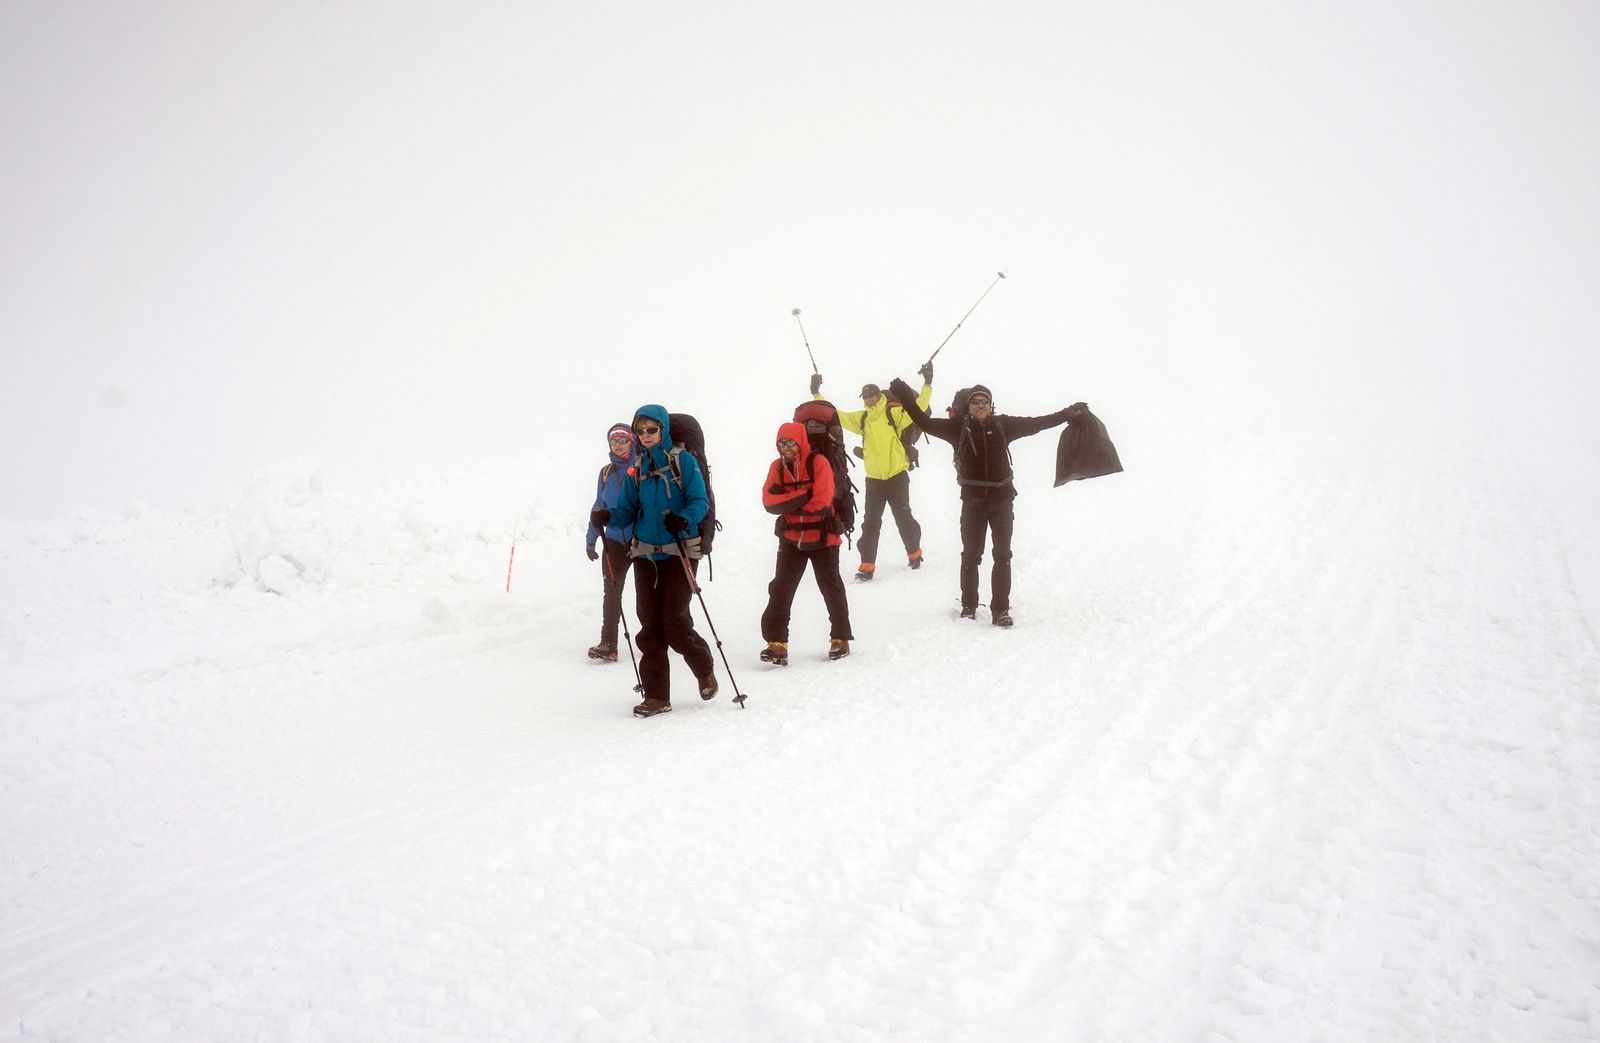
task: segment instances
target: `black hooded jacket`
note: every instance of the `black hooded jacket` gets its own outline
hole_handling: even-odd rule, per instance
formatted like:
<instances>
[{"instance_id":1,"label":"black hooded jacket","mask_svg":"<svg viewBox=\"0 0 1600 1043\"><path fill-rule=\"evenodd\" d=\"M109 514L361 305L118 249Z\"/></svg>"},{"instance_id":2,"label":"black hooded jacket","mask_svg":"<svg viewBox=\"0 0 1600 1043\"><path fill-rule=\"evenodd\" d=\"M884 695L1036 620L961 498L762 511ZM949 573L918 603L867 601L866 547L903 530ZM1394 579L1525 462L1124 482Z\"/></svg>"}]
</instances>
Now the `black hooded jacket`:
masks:
<instances>
[{"instance_id":1,"label":"black hooded jacket","mask_svg":"<svg viewBox=\"0 0 1600 1043\"><path fill-rule=\"evenodd\" d=\"M1031 417L992 415L986 423L980 423L966 414L954 419L931 417L917 405L914 400L901 399L903 407L928 434L950 443L954 447L957 476L963 500L1012 499L1016 496L1009 450L1009 442L1056 426L1068 420L1071 406L1045 416Z\"/></svg>"}]
</instances>

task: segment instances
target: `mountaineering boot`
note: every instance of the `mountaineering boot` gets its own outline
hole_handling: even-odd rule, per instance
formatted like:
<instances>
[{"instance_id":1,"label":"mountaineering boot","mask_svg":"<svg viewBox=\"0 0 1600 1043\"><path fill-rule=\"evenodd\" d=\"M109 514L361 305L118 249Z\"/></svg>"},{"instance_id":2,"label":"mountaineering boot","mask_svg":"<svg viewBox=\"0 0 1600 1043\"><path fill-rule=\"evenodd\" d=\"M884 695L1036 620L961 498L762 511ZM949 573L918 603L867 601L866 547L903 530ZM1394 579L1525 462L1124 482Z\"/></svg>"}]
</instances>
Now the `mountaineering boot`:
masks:
<instances>
[{"instance_id":1,"label":"mountaineering boot","mask_svg":"<svg viewBox=\"0 0 1600 1043\"><path fill-rule=\"evenodd\" d=\"M854 578L859 581L872 581L875 570L875 564L870 562L862 562L857 571Z\"/></svg>"},{"instance_id":2,"label":"mountaineering boot","mask_svg":"<svg viewBox=\"0 0 1600 1043\"><path fill-rule=\"evenodd\" d=\"M1013 626L1013 620L1009 612L1002 611L992 615L992 624L995 626L1008 628Z\"/></svg>"},{"instance_id":3,"label":"mountaineering boot","mask_svg":"<svg viewBox=\"0 0 1600 1043\"><path fill-rule=\"evenodd\" d=\"M971 619L975 620L976 616L976 608L963 606L960 611L960 618L965 619Z\"/></svg>"},{"instance_id":4,"label":"mountaineering boot","mask_svg":"<svg viewBox=\"0 0 1600 1043\"><path fill-rule=\"evenodd\" d=\"M715 675L711 674L697 680L700 697L704 700L709 700L715 697L719 689L719 685Z\"/></svg>"},{"instance_id":5,"label":"mountaineering boot","mask_svg":"<svg viewBox=\"0 0 1600 1043\"><path fill-rule=\"evenodd\" d=\"M924 561L923 552L919 549L908 556L908 567L913 570L921 569Z\"/></svg>"},{"instance_id":6,"label":"mountaineering boot","mask_svg":"<svg viewBox=\"0 0 1600 1043\"><path fill-rule=\"evenodd\" d=\"M760 661L777 665L787 665L787 644L783 642L769 642L760 654Z\"/></svg>"},{"instance_id":7,"label":"mountaineering boot","mask_svg":"<svg viewBox=\"0 0 1600 1043\"><path fill-rule=\"evenodd\" d=\"M829 661L834 661L844 658L850 654L850 648L848 640L835 638L830 640L830 646L828 654Z\"/></svg>"},{"instance_id":8,"label":"mountaineering boot","mask_svg":"<svg viewBox=\"0 0 1600 1043\"><path fill-rule=\"evenodd\" d=\"M672 711L671 701L646 697L643 702L633 709L633 714L638 717L649 717Z\"/></svg>"},{"instance_id":9,"label":"mountaineering boot","mask_svg":"<svg viewBox=\"0 0 1600 1043\"><path fill-rule=\"evenodd\" d=\"M602 642L588 649L588 656L593 659L609 662L615 662L619 658L615 643Z\"/></svg>"}]
</instances>

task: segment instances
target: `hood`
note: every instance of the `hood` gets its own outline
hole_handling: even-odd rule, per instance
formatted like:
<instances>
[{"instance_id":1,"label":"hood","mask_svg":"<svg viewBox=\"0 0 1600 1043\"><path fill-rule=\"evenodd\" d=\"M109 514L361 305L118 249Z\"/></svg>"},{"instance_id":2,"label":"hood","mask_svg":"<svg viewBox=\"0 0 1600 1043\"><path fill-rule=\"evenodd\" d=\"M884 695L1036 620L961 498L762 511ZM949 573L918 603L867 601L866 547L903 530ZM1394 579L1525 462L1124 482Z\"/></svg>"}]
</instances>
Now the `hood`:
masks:
<instances>
[{"instance_id":1,"label":"hood","mask_svg":"<svg viewBox=\"0 0 1600 1043\"><path fill-rule=\"evenodd\" d=\"M775 437L775 441L787 438L793 439L799 444L800 450L798 458L802 462L809 456L811 449L808 436L804 424L796 421L789 421L781 424Z\"/></svg>"},{"instance_id":2,"label":"hood","mask_svg":"<svg viewBox=\"0 0 1600 1043\"><path fill-rule=\"evenodd\" d=\"M662 426L661 439L653 451L658 458L647 462L646 469L652 469L662 465L672 445L669 414L666 408L658 404L645 404L636 409L634 416L634 425L643 417L657 422Z\"/></svg>"},{"instance_id":3,"label":"hood","mask_svg":"<svg viewBox=\"0 0 1600 1043\"><path fill-rule=\"evenodd\" d=\"M637 444L630 424L619 422L609 428L606 435L606 442L609 458L614 464L625 468L632 463ZM618 433L626 434L629 440L629 447L625 455L620 455L611 449L611 438Z\"/></svg>"},{"instance_id":4,"label":"hood","mask_svg":"<svg viewBox=\"0 0 1600 1043\"><path fill-rule=\"evenodd\" d=\"M642 416L659 422L663 428L661 442L662 446L670 446L672 441L670 429L669 414L666 408L658 404L647 404L639 407L635 412L635 421Z\"/></svg>"}]
</instances>

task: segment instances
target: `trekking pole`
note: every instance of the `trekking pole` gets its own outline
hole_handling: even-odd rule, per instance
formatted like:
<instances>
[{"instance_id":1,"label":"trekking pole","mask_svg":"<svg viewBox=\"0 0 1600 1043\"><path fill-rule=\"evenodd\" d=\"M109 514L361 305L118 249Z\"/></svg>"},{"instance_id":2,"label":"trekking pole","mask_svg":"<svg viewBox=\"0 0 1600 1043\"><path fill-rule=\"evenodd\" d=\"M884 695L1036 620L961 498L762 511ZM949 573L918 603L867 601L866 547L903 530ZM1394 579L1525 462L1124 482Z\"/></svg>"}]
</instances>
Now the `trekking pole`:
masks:
<instances>
[{"instance_id":1,"label":"trekking pole","mask_svg":"<svg viewBox=\"0 0 1600 1043\"><path fill-rule=\"evenodd\" d=\"M810 360L813 366L813 374L819 374L820 372L810 346L802 323L800 319L801 310L797 307L792 309L791 314L795 317L801 333Z\"/></svg>"},{"instance_id":2,"label":"trekking pole","mask_svg":"<svg viewBox=\"0 0 1600 1043\"><path fill-rule=\"evenodd\" d=\"M928 361L930 364L945 345L961 327L964 322L994 287L1000 281L1006 278L1004 271L998 271L996 280L989 285L989 286L940 344Z\"/></svg>"},{"instance_id":3,"label":"trekking pole","mask_svg":"<svg viewBox=\"0 0 1600 1043\"><path fill-rule=\"evenodd\" d=\"M672 533L673 537L680 552L680 560L691 588L699 600L709 628L712 633L723 662L735 692L734 702L743 709L746 697L739 689L719 636L716 631L699 585L689 561L688 551L683 537L677 533Z\"/></svg>"},{"instance_id":4,"label":"trekking pole","mask_svg":"<svg viewBox=\"0 0 1600 1043\"><path fill-rule=\"evenodd\" d=\"M626 611L619 605L619 617L623 630L625 641L629 649L631 661L636 678L635 693L643 694L645 690L626 619ZM603 555L602 560L608 574L611 578L614 587L616 583L616 579L609 555Z\"/></svg>"}]
</instances>

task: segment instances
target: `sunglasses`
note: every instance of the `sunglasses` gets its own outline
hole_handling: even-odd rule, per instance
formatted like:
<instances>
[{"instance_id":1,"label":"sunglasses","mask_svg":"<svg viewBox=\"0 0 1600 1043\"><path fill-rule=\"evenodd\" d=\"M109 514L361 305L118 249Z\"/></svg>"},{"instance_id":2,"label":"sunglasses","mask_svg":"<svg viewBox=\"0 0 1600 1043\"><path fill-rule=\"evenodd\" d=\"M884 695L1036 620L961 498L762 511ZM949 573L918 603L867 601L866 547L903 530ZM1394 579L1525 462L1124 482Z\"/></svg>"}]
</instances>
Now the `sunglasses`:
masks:
<instances>
[{"instance_id":1,"label":"sunglasses","mask_svg":"<svg viewBox=\"0 0 1600 1043\"><path fill-rule=\"evenodd\" d=\"M645 426L633 428L636 435L653 435L658 434L661 430L660 425L654 426Z\"/></svg>"},{"instance_id":2,"label":"sunglasses","mask_svg":"<svg viewBox=\"0 0 1600 1043\"><path fill-rule=\"evenodd\" d=\"M777 448L781 450L798 448L798 441L793 439L779 439L776 444Z\"/></svg>"},{"instance_id":3,"label":"sunglasses","mask_svg":"<svg viewBox=\"0 0 1600 1043\"><path fill-rule=\"evenodd\" d=\"M974 397L969 400L969 406L992 406L992 403L990 399L979 396L978 397Z\"/></svg>"},{"instance_id":4,"label":"sunglasses","mask_svg":"<svg viewBox=\"0 0 1600 1043\"><path fill-rule=\"evenodd\" d=\"M630 445L633 441L633 437L622 435L609 438L610 445Z\"/></svg>"}]
</instances>

